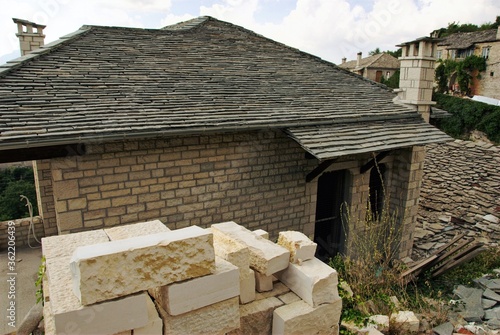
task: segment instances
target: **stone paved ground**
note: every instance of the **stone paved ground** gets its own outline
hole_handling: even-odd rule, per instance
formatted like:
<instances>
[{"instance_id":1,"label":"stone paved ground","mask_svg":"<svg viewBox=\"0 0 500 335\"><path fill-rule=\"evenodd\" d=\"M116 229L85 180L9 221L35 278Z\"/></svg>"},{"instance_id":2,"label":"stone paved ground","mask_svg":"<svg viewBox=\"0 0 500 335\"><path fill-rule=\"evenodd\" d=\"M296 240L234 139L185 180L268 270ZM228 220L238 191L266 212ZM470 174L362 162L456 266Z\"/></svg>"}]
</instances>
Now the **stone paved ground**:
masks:
<instances>
[{"instance_id":1,"label":"stone paved ground","mask_svg":"<svg viewBox=\"0 0 500 335\"><path fill-rule=\"evenodd\" d=\"M412 259L416 261L429 255L460 232L468 233L466 238L474 238L478 241L497 246L500 240L500 191L500 147L484 142L474 142L457 140L449 143L428 145L421 191L420 202Z\"/></svg>"}]
</instances>

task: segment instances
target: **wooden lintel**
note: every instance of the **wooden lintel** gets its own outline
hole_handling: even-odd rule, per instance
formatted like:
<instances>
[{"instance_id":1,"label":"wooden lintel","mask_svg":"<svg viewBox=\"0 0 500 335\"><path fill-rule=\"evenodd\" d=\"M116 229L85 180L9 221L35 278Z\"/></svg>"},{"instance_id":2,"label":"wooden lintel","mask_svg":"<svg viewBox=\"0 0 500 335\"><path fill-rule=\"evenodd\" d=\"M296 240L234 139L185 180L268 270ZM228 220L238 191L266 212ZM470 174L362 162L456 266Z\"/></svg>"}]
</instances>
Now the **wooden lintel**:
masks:
<instances>
[{"instance_id":1,"label":"wooden lintel","mask_svg":"<svg viewBox=\"0 0 500 335\"><path fill-rule=\"evenodd\" d=\"M372 168L379 162L386 157L391 153L391 150L387 151L385 151L380 153L374 158L367 163L363 165L360 169L360 173L363 174Z\"/></svg>"},{"instance_id":2,"label":"wooden lintel","mask_svg":"<svg viewBox=\"0 0 500 335\"><path fill-rule=\"evenodd\" d=\"M0 163L21 162L25 161L46 159L55 158L74 156L81 156L86 153L85 144L68 144L66 145L48 146L44 147L32 148L25 148L15 149L0 151Z\"/></svg>"},{"instance_id":3,"label":"wooden lintel","mask_svg":"<svg viewBox=\"0 0 500 335\"><path fill-rule=\"evenodd\" d=\"M306 182L309 182L319 175L324 171L336 161L336 159L331 159L322 162L312 171L306 176Z\"/></svg>"}]
</instances>

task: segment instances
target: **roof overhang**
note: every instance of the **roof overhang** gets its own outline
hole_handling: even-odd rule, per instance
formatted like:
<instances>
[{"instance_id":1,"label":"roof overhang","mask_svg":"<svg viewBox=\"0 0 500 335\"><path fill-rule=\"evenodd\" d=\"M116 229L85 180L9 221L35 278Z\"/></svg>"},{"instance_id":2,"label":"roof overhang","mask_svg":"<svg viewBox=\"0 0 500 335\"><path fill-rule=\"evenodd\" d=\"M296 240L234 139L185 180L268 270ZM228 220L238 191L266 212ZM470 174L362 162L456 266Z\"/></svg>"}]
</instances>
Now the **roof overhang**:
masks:
<instances>
[{"instance_id":1,"label":"roof overhang","mask_svg":"<svg viewBox=\"0 0 500 335\"><path fill-rule=\"evenodd\" d=\"M433 126L427 123L419 117L412 119L366 122L347 124L339 124L327 126L305 127L293 127L286 130L287 134L304 148L308 152L321 161L331 160L342 156L385 151L393 149L402 148L433 143L441 143L454 140L453 139Z\"/></svg>"}]
</instances>

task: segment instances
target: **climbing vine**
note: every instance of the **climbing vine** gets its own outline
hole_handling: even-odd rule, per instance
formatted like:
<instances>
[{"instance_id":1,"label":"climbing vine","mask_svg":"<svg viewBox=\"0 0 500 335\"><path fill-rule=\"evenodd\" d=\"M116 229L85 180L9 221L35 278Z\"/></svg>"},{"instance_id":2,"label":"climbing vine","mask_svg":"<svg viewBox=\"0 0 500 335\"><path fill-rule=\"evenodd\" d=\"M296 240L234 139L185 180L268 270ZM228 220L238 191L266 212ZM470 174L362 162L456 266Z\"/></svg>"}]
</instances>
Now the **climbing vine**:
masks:
<instances>
[{"instance_id":1,"label":"climbing vine","mask_svg":"<svg viewBox=\"0 0 500 335\"><path fill-rule=\"evenodd\" d=\"M451 78L456 74L456 80L461 93L470 94L470 86L471 82L474 77L480 79L479 73L486 70L486 62L485 58L476 55L466 56L464 60L460 61L448 59L437 61L440 63L436 69L435 74L435 79L437 83L439 93L444 93L448 92Z\"/></svg>"}]
</instances>

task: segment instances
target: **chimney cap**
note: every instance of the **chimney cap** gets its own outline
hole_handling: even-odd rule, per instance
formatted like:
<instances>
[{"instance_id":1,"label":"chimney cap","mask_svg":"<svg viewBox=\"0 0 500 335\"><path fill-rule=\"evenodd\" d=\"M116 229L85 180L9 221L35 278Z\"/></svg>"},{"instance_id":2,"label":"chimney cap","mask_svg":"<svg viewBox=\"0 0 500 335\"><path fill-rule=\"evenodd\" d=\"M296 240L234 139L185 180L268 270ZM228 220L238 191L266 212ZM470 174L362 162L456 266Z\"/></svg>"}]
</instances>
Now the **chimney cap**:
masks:
<instances>
[{"instance_id":1,"label":"chimney cap","mask_svg":"<svg viewBox=\"0 0 500 335\"><path fill-rule=\"evenodd\" d=\"M356 54L358 55L362 55L362 52L361 51Z\"/></svg>"},{"instance_id":2,"label":"chimney cap","mask_svg":"<svg viewBox=\"0 0 500 335\"><path fill-rule=\"evenodd\" d=\"M46 26L47 25L43 25L32 22L27 20L21 19L13 18L14 23L27 25L31 25L31 26L36 28L40 28L44 29Z\"/></svg>"}]
</instances>

